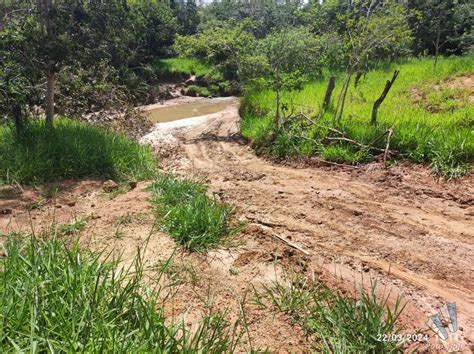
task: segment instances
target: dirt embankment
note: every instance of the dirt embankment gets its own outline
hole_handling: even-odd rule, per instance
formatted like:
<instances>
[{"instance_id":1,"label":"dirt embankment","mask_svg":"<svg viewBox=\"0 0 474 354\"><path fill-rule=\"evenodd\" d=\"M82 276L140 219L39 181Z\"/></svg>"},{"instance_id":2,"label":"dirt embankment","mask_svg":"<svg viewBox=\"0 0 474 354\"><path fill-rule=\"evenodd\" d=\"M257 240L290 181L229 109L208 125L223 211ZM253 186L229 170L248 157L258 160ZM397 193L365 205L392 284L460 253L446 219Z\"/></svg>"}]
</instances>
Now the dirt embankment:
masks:
<instances>
[{"instance_id":1,"label":"dirt embankment","mask_svg":"<svg viewBox=\"0 0 474 354\"><path fill-rule=\"evenodd\" d=\"M358 168L305 167L276 164L257 157L238 135L238 104L234 104L222 112L211 115L201 124L173 130L173 142L170 149L163 148L164 140L159 143L163 169L205 180L220 199L235 205L237 217L247 226L236 238L236 245L203 254L189 254L178 251L175 256L176 274L189 279L180 286L177 296L167 305L168 315L177 317L186 312L187 323L191 325L199 312L209 306L201 300L214 295L213 308L229 310L230 319L240 315L240 300L251 297L253 283L258 288L274 279L283 267L297 267L326 283L352 292L356 283L369 288L371 279L377 279L379 295L389 294L393 302L399 294L408 303L401 319L407 334L425 326L427 316L435 312L437 306L447 301L456 303L458 309L459 341L468 352L474 340L474 269L472 261L474 257L474 187L472 175L455 182L435 181L424 166L400 165L386 169L377 163ZM0 215L0 232L18 229L40 229L51 224L53 219L61 224L81 215L89 215L89 224L77 237L94 248L117 249L129 260L135 253L136 247L149 240L144 259L151 265L164 261L173 253L176 245L168 236L153 230L153 212L149 203L145 182L113 199L103 193L100 182L65 183L58 197L30 211L25 208L42 199L38 191L16 189L1 196L0 209L9 209L8 215ZM309 345L303 333L282 314L274 315L270 308L262 309L248 301L244 306L250 331L250 340L246 335L239 349L246 350L250 348L289 351L309 350ZM130 223L120 223L120 217L129 213L134 215ZM427 343L418 343L413 349L431 351ZM304 252L292 248L288 242L298 245ZM434 334L430 332L431 344L436 343ZM162 136L167 134L155 134L158 144Z\"/></svg>"}]
</instances>

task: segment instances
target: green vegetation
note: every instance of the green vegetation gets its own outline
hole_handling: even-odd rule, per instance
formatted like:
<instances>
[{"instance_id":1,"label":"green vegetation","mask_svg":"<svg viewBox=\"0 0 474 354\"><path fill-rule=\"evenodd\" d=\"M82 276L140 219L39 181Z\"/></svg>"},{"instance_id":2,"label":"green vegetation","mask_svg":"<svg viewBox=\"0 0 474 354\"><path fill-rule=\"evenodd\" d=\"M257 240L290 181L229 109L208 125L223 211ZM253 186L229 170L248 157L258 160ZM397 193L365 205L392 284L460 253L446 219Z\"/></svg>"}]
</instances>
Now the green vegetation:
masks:
<instances>
[{"instance_id":1,"label":"green vegetation","mask_svg":"<svg viewBox=\"0 0 474 354\"><path fill-rule=\"evenodd\" d=\"M182 90L182 93L187 96L199 97L220 96L228 96L237 92L231 86L230 82L225 79L220 72L216 71L215 68L205 63L203 59L170 58L166 59L158 59L152 64L155 71L155 75L161 80L168 81L189 79L193 75L195 76L194 80L190 80Z\"/></svg>"},{"instance_id":2,"label":"green vegetation","mask_svg":"<svg viewBox=\"0 0 474 354\"><path fill-rule=\"evenodd\" d=\"M215 2L203 9L201 29L195 35L177 36L173 49L180 55L204 61L224 78L244 91L242 131L244 135L254 142L258 149L283 157L294 155L319 155L332 162L358 164L382 155L384 161L393 158L407 158L413 161L431 163L434 172L449 178L458 177L467 172L472 161L472 107L463 88L440 88L433 91L432 86L455 75L469 72L473 64L470 55L473 47L472 22L467 14L473 7L468 1L423 2L373 1L360 0L352 2L338 0L303 4L299 2L246 4L237 1ZM393 74L393 88L382 95L384 84L391 78L393 69L401 69L401 75ZM328 79L335 75L336 87L330 85L328 100L324 100ZM412 55L421 56L427 54L435 56L420 62L407 59ZM467 54L464 58L441 59L443 54ZM207 92L190 87L190 94L206 96ZM421 102L411 99L414 90L424 97ZM382 117L377 121L380 106Z\"/></svg>"},{"instance_id":3,"label":"green vegetation","mask_svg":"<svg viewBox=\"0 0 474 354\"><path fill-rule=\"evenodd\" d=\"M230 218L232 214L232 208L228 205L217 201L215 196L209 198L206 194L206 187L201 184L188 179L179 179L172 175L160 175L155 181L151 187L153 197L152 201L156 206L158 222L162 229L176 239L177 242L189 250L201 250L217 246L222 239L236 230L229 226Z\"/></svg>"},{"instance_id":4,"label":"green vegetation","mask_svg":"<svg viewBox=\"0 0 474 354\"><path fill-rule=\"evenodd\" d=\"M164 317L163 304L167 296L167 289L158 285L166 267L166 263L151 280L144 277L145 270L139 254L130 268L121 267L118 260L80 248L77 244L67 245L58 239L51 238L44 241L22 235L11 235L4 246L6 256L0 260L0 352L150 352L158 350L164 352L232 352L240 336L235 326L230 326L219 313L205 314L197 328L190 332L182 322L172 323Z\"/></svg>"},{"instance_id":5,"label":"green vegetation","mask_svg":"<svg viewBox=\"0 0 474 354\"><path fill-rule=\"evenodd\" d=\"M82 231L87 225L89 221L89 217L77 217L73 222L66 224L59 225L58 230L58 234L60 235L64 235L68 236L76 234Z\"/></svg>"},{"instance_id":6,"label":"green vegetation","mask_svg":"<svg viewBox=\"0 0 474 354\"><path fill-rule=\"evenodd\" d=\"M272 143L267 140L273 129L272 121L275 116L275 93L268 90L248 90L243 98L241 110L243 117L241 128L244 136L253 141L255 145L279 157L320 154L325 159L337 162L346 162L354 164L370 160L374 154L380 154L380 150L376 151L339 140L325 140L327 136L336 137L340 135L331 135L331 128L338 129L346 137L366 146L370 145L376 138L392 127L394 132L390 142L390 149L398 151L398 156L420 163L431 162L435 172L443 173L447 178L458 177L467 171L474 158L474 141L472 133L474 112L474 106L469 104L466 91L461 88L451 88L442 83L460 75L471 73L474 66L474 56L440 59L435 72L431 60L408 60L404 62L390 64L385 67L366 73L355 88L351 83L348 93L348 102L340 123L333 121L334 103L321 115L321 108L328 80L322 79L306 85L299 91L282 91L281 100L288 108L285 115L290 116L291 109L298 112L302 109L313 119L309 121L302 117L298 119L287 119L285 129L280 130ZM379 110L378 126L370 123L372 106L382 91L385 81L390 78L394 69L400 70L400 74ZM385 138L373 144L373 148L384 149L386 142ZM341 87L341 78L336 83L335 93Z\"/></svg>"},{"instance_id":7,"label":"green vegetation","mask_svg":"<svg viewBox=\"0 0 474 354\"><path fill-rule=\"evenodd\" d=\"M198 77L202 77L210 73L211 68L207 65L202 62L195 59L179 58L168 58L166 59L159 59L154 62L153 65L157 75L160 78L167 79L172 78L178 76L190 77L191 75L195 75Z\"/></svg>"},{"instance_id":8,"label":"green vegetation","mask_svg":"<svg viewBox=\"0 0 474 354\"><path fill-rule=\"evenodd\" d=\"M377 300L376 291L376 282L372 283L370 294L361 290L357 298L353 298L337 290L332 290L320 284L311 283L308 279L298 275L293 275L287 279L275 282L270 286L266 286L265 293L270 299L273 305L280 311L288 314L293 321L304 329L311 339L315 350L319 352L352 353L370 352L375 353L402 352L402 342L380 340L380 335L387 334L396 334L401 332L396 323L403 309L400 297L396 302L393 310L391 310L388 301L388 296ZM265 306L261 294L257 294L256 300L260 305Z\"/></svg>"},{"instance_id":9,"label":"green vegetation","mask_svg":"<svg viewBox=\"0 0 474 354\"><path fill-rule=\"evenodd\" d=\"M28 1L4 2L0 6L1 29L0 36L0 110L17 121L30 116L29 107L36 106L43 107L49 126L55 114L68 115L73 111L76 116L93 111L121 110L129 104L145 102L153 90L152 86L156 80L150 66L157 57L169 55L176 33L189 34L196 32L198 20L196 4L175 3L173 7L169 3L157 1L123 1L115 0L99 3L81 0L73 2L56 2L52 1L33 3Z\"/></svg>"},{"instance_id":10,"label":"green vegetation","mask_svg":"<svg viewBox=\"0 0 474 354\"><path fill-rule=\"evenodd\" d=\"M0 125L0 155L2 161L0 165L0 181L7 182L15 180L20 183L37 182L43 182L55 179L68 178L96 178L124 180L142 180L154 176L156 161L149 148L141 145L115 133L88 124L76 122L66 119L59 119L52 130L44 130L44 122L33 120L25 127L25 131L20 136L16 133L14 127L7 125Z\"/></svg>"},{"instance_id":11,"label":"green vegetation","mask_svg":"<svg viewBox=\"0 0 474 354\"><path fill-rule=\"evenodd\" d=\"M36 209L58 194L58 186L47 182L63 179L98 178L120 182L105 192L111 199L137 185L125 181L152 180L151 193L159 227L189 251L202 251L219 245L238 229L232 226L232 207L210 194L204 184L158 172L151 149L110 131L61 117L80 118L101 113L123 113L123 123L136 114L135 106L174 96L172 81L187 81L182 94L205 97L243 94L241 132L258 151L281 158L316 155L335 163L359 164L379 159L389 163L404 159L430 164L433 172L449 179L466 175L474 161L474 110L468 90L454 83L456 76L474 73L473 0L388 0L266 1L216 0L199 7L195 0L164 1L148 0L8 1L0 4L0 183L37 183L45 187L40 198L28 206ZM187 282L196 285L200 279L197 270L187 264L172 264L171 260L145 270L139 254L130 268L123 269L120 262L103 253L95 253L64 241L86 229L89 217L79 217L42 234L45 240L13 234L3 243L6 255L0 254L0 352L233 352L242 334L224 320L223 315L208 313L191 333L183 322L172 322L164 316L164 302L172 296L160 281L164 275L177 285ZM361 292L356 299L302 278L289 279L289 287L278 282L265 289L273 305L305 330L318 352L398 352L401 344L376 340L379 334L396 334L400 330L396 324L401 311L399 300L391 311L386 298L376 299L375 283L370 293ZM115 239L123 239L131 225L144 217L131 211L115 218ZM15 216L17 210L9 207L1 212ZM240 269L231 266L229 272L236 276ZM12 192L2 188L0 193L9 196Z\"/></svg>"},{"instance_id":12,"label":"green vegetation","mask_svg":"<svg viewBox=\"0 0 474 354\"><path fill-rule=\"evenodd\" d=\"M183 93L187 96L198 97L209 97L211 94L208 88L207 87L203 87L196 85L190 85L185 88L184 89Z\"/></svg>"},{"instance_id":13,"label":"green vegetation","mask_svg":"<svg viewBox=\"0 0 474 354\"><path fill-rule=\"evenodd\" d=\"M255 55L249 55L241 59L242 75L246 80L249 87L270 87L276 94L275 107L276 111L275 118L275 126L280 127L282 123L281 108L281 91L288 90L300 89L304 83L312 77L317 77L320 73L322 65L321 60L324 54L324 47L320 40L306 29L302 28L300 29L288 30L269 35L258 42L258 47Z\"/></svg>"}]
</instances>

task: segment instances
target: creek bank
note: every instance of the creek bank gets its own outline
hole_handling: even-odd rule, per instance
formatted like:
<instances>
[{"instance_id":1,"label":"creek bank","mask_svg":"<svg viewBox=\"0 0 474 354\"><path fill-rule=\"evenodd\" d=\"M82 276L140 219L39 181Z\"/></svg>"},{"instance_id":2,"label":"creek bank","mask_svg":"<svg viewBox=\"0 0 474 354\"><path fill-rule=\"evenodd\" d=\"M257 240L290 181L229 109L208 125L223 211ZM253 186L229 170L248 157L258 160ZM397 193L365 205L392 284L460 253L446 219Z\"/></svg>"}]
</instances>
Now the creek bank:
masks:
<instances>
[{"instance_id":1,"label":"creek bank","mask_svg":"<svg viewBox=\"0 0 474 354\"><path fill-rule=\"evenodd\" d=\"M140 139L140 143L144 144L148 144L160 155L168 156L179 147L179 142L176 136L179 133L183 133L190 129L203 124L211 120L218 119L233 110L238 103L238 97L233 97L215 98L211 99L205 98L181 97L179 98L167 101L162 104L157 104L141 107L145 115L149 112L158 112L162 109L171 108L167 110L163 110L163 122L158 122L154 124L149 133L145 135ZM187 104L189 109L186 108L182 109ZM174 107L178 111L173 111ZM158 120L160 117L154 117Z\"/></svg>"}]
</instances>

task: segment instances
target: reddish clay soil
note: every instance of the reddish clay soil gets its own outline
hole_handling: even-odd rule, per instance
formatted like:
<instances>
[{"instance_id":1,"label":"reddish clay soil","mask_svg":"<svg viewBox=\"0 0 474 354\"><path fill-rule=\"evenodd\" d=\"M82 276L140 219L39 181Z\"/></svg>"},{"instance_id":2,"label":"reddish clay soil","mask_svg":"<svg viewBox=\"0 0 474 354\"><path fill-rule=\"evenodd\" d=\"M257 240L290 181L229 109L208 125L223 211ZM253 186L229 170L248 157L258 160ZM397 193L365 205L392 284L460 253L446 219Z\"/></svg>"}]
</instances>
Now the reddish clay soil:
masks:
<instances>
[{"instance_id":1,"label":"reddish clay soil","mask_svg":"<svg viewBox=\"0 0 474 354\"><path fill-rule=\"evenodd\" d=\"M316 160L312 166L295 163L283 165L257 157L251 149L238 135L238 113L236 104L219 114L215 114L204 124L175 134L179 144L162 156L162 168L179 174L203 179L220 199L234 205L237 220L246 222L246 228L235 237L233 244L205 254L190 254L177 250L173 261L180 279L177 294L166 306L170 318L183 317L191 327L201 311L210 307L201 299L213 297L212 308L227 310L229 319L237 318L241 314L240 303L245 297L244 307L250 330L250 339L246 334L238 350L261 349L296 352L310 350L310 343L299 328L284 315L252 304L252 284L258 289L275 279L283 269L297 268L327 284L353 293L356 285L368 289L372 280L377 279L379 296L390 294L391 304L400 294L407 304L400 321L408 334L425 327L427 316L436 312L436 307L446 302L455 302L458 308L459 338L455 342L460 343L467 352L474 349L474 266L474 187L472 175L457 181L434 180L426 166L399 165L386 168L378 162L358 168L325 166ZM141 183L134 189L112 198L104 193L98 181L69 182L60 182L61 191L55 199L46 199L45 204L28 212L26 207L41 199L39 191L14 187L0 194L0 209L7 213L0 216L0 234L19 229L37 231L56 223L69 222L79 215L90 215L89 225L77 237L92 248L114 250L122 253L125 261L132 259L138 246L146 244L145 259L150 266L164 261L176 250L176 244L166 235L153 229L153 211L148 200L147 183ZM432 353L430 345L437 343L435 334L429 331L430 343L417 343L409 348ZM134 221L119 226L118 217L132 212Z\"/></svg>"},{"instance_id":2,"label":"reddish clay soil","mask_svg":"<svg viewBox=\"0 0 474 354\"><path fill-rule=\"evenodd\" d=\"M469 74L471 75L460 76L455 78L451 80L446 83L448 87L456 89L461 89L466 90L468 94L468 98L470 103L474 103L474 74ZM437 86L435 89L439 89Z\"/></svg>"},{"instance_id":3,"label":"reddish clay soil","mask_svg":"<svg viewBox=\"0 0 474 354\"><path fill-rule=\"evenodd\" d=\"M233 108L205 124L177 136L182 142L179 156L165 161L167 168L183 174L201 176L221 198L235 206L237 213L248 225L244 233L247 246L231 251L238 267L258 270L269 251L287 257L305 259L307 274L315 273L325 282L352 290L357 282L370 286L370 279L378 279L380 293L391 291L392 296L402 295L407 302L402 320L408 331L426 327L426 317L436 312L436 307L447 301L457 303L462 340L468 349L474 339L474 269L473 265L474 253L474 180L472 175L455 182L435 181L426 166L403 165L386 168L378 162L359 168L322 167L316 160L315 167L300 167L296 164L285 166L256 157L253 151L239 138L237 107ZM288 255L288 247L274 236L275 234L300 246L309 256L296 250Z\"/></svg>"},{"instance_id":4,"label":"reddish clay soil","mask_svg":"<svg viewBox=\"0 0 474 354\"><path fill-rule=\"evenodd\" d=\"M461 93L461 97L456 97L461 105L464 100L465 104L474 104L474 74L468 74L466 75L462 75L441 83L433 85L427 90L423 90L417 87L413 87L410 91L410 93L414 103L418 104L422 104L428 111L435 113L441 109L439 107L430 105L426 97L429 92L434 91L439 91L444 88L448 88L456 90L460 90L464 91L466 95L465 100Z\"/></svg>"}]
</instances>

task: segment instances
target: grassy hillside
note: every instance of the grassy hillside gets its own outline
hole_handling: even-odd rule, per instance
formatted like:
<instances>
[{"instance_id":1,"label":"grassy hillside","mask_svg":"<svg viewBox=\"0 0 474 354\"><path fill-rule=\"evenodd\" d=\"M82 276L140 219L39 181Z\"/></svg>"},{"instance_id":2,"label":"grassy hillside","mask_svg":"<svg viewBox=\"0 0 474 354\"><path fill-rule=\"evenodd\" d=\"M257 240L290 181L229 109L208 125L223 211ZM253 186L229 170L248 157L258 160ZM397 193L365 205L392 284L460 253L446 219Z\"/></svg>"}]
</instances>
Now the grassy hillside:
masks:
<instances>
[{"instance_id":1,"label":"grassy hillside","mask_svg":"<svg viewBox=\"0 0 474 354\"><path fill-rule=\"evenodd\" d=\"M200 76L204 76L210 73L211 68L205 64L195 59L179 58L167 58L163 59L159 59L154 62L153 66L158 76L163 79L169 79L180 75L185 76L189 76L193 75Z\"/></svg>"},{"instance_id":2,"label":"grassy hillside","mask_svg":"<svg viewBox=\"0 0 474 354\"><path fill-rule=\"evenodd\" d=\"M341 124L337 126L347 137L367 145L391 126L394 132L390 145L391 149L398 150L400 156L419 163L430 162L435 172L441 172L448 177L456 177L466 172L474 156L474 106L469 100L467 89L444 83L458 76L474 72L474 56L446 58L439 61L436 71L433 70L433 61L428 59L419 60L413 59L375 70L362 77L357 88L351 83ZM271 130L271 123L275 113L275 93L270 91L251 91L246 92L242 103L242 133L260 147L264 147L267 151L280 157L286 157L294 155L320 155L327 160L354 164L371 160L374 152L345 142L335 142L327 143L317 139L327 136L329 130L314 125L304 128L294 125L289 129L297 134L280 131L269 147L267 138ZM282 102L298 111L302 109L314 117L318 115L326 89L327 77L319 81L308 84L300 92L283 92ZM400 74L379 110L377 127L370 125L371 112L374 101L380 96L386 81L390 79L395 68L400 70ZM344 73L336 73L337 79L331 106L318 123L323 126L334 127L333 118L333 111ZM385 138L374 145L380 149L385 147Z\"/></svg>"}]
</instances>

